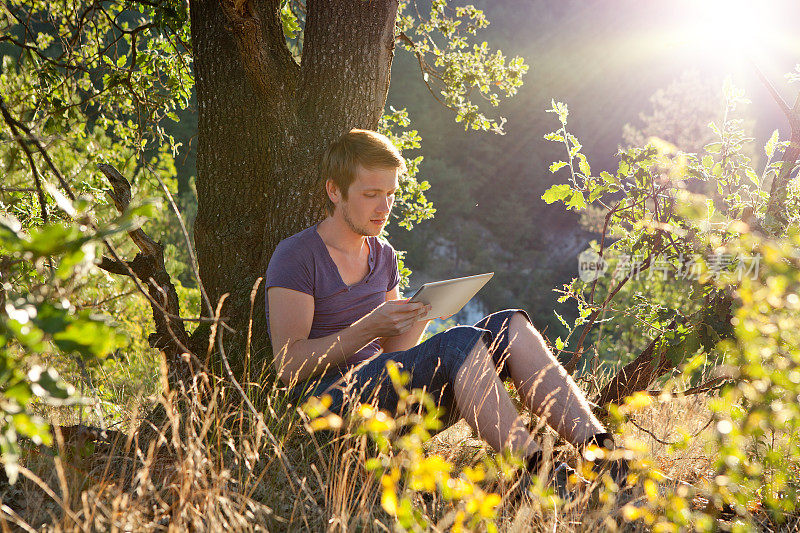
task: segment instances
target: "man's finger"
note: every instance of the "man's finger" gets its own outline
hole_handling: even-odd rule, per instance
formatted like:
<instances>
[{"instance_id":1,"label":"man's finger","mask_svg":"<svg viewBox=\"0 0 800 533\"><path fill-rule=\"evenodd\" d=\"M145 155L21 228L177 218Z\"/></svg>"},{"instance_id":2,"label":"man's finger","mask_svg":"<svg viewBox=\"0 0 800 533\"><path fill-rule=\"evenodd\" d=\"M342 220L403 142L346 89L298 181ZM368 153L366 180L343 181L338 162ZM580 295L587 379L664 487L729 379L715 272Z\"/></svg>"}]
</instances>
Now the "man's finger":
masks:
<instances>
[{"instance_id":1,"label":"man's finger","mask_svg":"<svg viewBox=\"0 0 800 533\"><path fill-rule=\"evenodd\" d=\"M401 327L405 330L405 329L409 329L411 327L418 321L418 316L414 316L409 319L407 319L403 322Z\"/></svg>"},{"instance_id":2,"label":"man's finger","mask_svg":"<svg viewBox=\"0 0 800 533\"><path fill-rule=\"evenodd\" d=\"M422 309L424 309L424 304L419 304L415 303L413 304L403 305L398 307L398 312L403 313L416 314ZM419 306L422 305L422 307Z\"/></svg>"}]
</instances>

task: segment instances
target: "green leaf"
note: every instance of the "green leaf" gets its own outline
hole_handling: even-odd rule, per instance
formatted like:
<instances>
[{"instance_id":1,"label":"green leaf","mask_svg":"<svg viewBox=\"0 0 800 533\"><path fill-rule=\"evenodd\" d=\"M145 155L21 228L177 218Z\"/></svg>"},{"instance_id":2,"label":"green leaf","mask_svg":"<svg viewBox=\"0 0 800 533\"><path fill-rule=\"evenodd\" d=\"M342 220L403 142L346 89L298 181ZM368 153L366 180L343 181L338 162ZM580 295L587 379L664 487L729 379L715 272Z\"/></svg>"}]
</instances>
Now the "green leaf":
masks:
<instances>
[{"instance_id":1,"label":"green leaf","mask_svg":"<svg viewBox=\"0 0 800 533\"><path fill-rule=\"evenodd\" d=\"M20 450L16 438L16 433L12 427L4 430L0 435L0 450L2 453L2 457L6 474L10 484L14 485L18 477L19 472L18 461Z\"/></svg>"},{"instance_id":2,"label":"green leaf","mask_svg":"<svg viewBox=\"0 0 800 533\"><path fill-rule=\"evenodd\" d=\"M589 203L593 202L599 198L606 192L608 191L608 187L601 185L595 187L591 189L589 197Z\"/></svg>"},{"instance_id":3,"label":"green leaf","mask_svg":"<svg viewBox=\"0 0 800 533\"><path fill-rule=\"evenodd\" d=\"M370 458L365 463L365 468L369 471L379 471L383 468L383 464L381 458Z\"/></svg>"},{"instance_id":4,"label":"green leaf","mask_svg":"<svg viewBox=\"0 0 800 533\"><path fill-rule=\"evenodd\" d=\"M561 135L560 131L557 132L553 132L546 134L543 136L545 140L558 142L562 142L566 139Z\"/></svg>"},{"instance_id":5,"label":"green leaf","mask_svg":"<svg viewBox=\"0 0 800 533\"><path fill-rule=\"evenodd\" d=\"M30 240L25 244L25 249L37 257L41 257L79 251L80 249L91 237L83 233L77 225L61 223L56 222L37 228L32 229L30 233Z\"/></svg>"},{"instance_id":6,"label":"green leaf","mask_svg":"<svg viewBox=\"0 0 800 533\"><path fill-rule=\"evenodd\" d=\"M553 312L561 324L563 324L566 329L569 329L570 327L566 321L558 312L554 310ZM567 300L565 296L563 301ZM560 297L558 301L562 301Z\"/></svg>"},{"instance_id":7,"label":"green leaf","mask_svg":"<svg viewBox=\"0 0 800 533\"><path fill-rule=\"evenodd\" d=\"M582 145L577 138L573 135L568 133L567 135L569 142L571 146L569 153L570 157L574 157L581 151Z\"/></svg>"},{"instance_id":8,"label":"green leaf","mask_svg":"<svg viewBox=\"0 0 800 533\"><path fill-rule=\"evenodd\" d=\"M562 161L558 161L553 163L552 163L549 168L550 172L553 173L557 172L557 171L565 166L569 163Z\"/></svg>"},{"instance_id":9,"label":"green leaf","mask_svg":"<svg viewBox=\"0 0 800 533\"><path fill-rule=\"evenodd\" d=\"M715 142L707 144L704 148L704 150L709 153L718 153L721 151L722 143L720 142Z\"/></svg>"},{"instance_id":10,"label":"green leaf","mask_svg":"<svg viewBox=\"0 0 800 533\"><path fill-rule=\"evenodd\" d=\"M778 143L779 137L779 129L775 129L770 138L764 147L766 155L770 158L772 158Z\"/></svg>"},{"instance_id":11,"label":"green leaf","mask_svg":"<svg viewBox=\"0 0 800 533\"><path fill-rule=\"evenodd\" d=\"M570 209L580 210L585 208L587 205L584 197L582 192L576 191L569 200L566 204L567 208Z\"/></svg>"},{"instance_id":12,"label":"green leaf","mask_svg":"<svg viewBox=\"0 0 800 533\"><path fill-rule=\"evenodd\" d=\"M26 405L30 400L33 394L28 383L21 381L6 389L3 393L5 397L15 401L20 406ZM10 410L11 406L6 404L3 408L7 413Z\"/></svg>"},{"instance_id":13,"label":"green leaf","mask_svg":"<svg viewBox=\"0 0 800 533\"><path fill-rule=\"evenodd\" d=\"M557 201L562 200L562 201L569 197L573 189L567 184L562 184L560 185L554 185L549 188L541 197L547 204L551 204Z\"/></svg>"},{"instance_id":14,"label":"green leaf","mask_svg":"<svg viewBox=\"0 0 800 533\"><path fill-rule=\"evenodd\" d=\"M754 185L759 186L760 186L760 180L758 175L750 168L746 168L745 171L746 176L747 176Z\"/></svg>"},{"instance_id":15,"label":"green leaf","mask_svg":"<svg viewBox=\"0 0 800 533\"><path fill-rule=\"evenodd\" d=\"M31 390L34 395L47 400L64 400L68 398L73 391L71 387L67 387L60 379L58 373L52 368L44 368L38 365L34 365L28 372L28 376L31 386Z\"/></svg>"},{"instance_id":16,"label":"green leaf","mask_svg":"<svg viewBox=\"0 0 800 533\"><path fill-rule=\"evenodd\" d=\"M43 444L48 445L52 444L52 437L49 424L48 424L38 417L29 415L28 413L19 413L12 416L12 423L17 431L19 433L30 438L37 445Z\"/></svg>"},{"instance_id":17,"label":"green leaf","mask_svg":"<svg viewBox=\"0 0 800 533\"><path fill-rule=\"evenodd\" d=\"M75 352L90 358L101 358L123 344L124 337L102 321L97 319L79 315L66 329L53 335L53 340L60 350L68 353Z\"/></svg>"},{"instance_id":18,"label":"green leaf","mask_svg":"<svg viewBox=\"0 0 800 533\"><path fill-rule=\"evenodd\" d=\"M292 11L288 2L285 2L281 9L281 20L285 36L290 39L295 39L301 30L298 20L294 13Z\"/></svg>"},{"instance_id":19,"label":"green leaf","mask_svg":"<svg viewBox=\"0 0 800 533\"><path fill-rule=\"evenodd\" d=\"M77 250L72 251L64 255L56 271L56 276L60 279L67 279L72 276L75 270L75 267L82 263L87 259L87 255L82 248ZM91 243L86 247L91 248Z\"/></svg>"},{"instance_id":20,"label":"green leaf","mask_svg":"<svg viewBox=\"0 0 800 533\"><path fill-rule=\"evenodd\" d=\"M557 114L562 125L566 125L567 121L568 113L568 106L561 102L557 102L551 99L551 109L547 110L547 112L553 112Z\"/></svg>"},{"instance_id":21,"label":"green leaf","mask_svg":"<svg viewBox=\"0 0 800 533\"><path fill-rule=\"evenodd\" d=\"M589 177L591 176L591 169L587 159L584 154L577 154L579 161L579 167L580 171L584 176Z\"/></svg>"},{"instance_id":22,"label":"green leaf","mask_svg":"<svg viewBox=\"0 0 800 533\"><path fill-rule=\"evenodd\" d=\"M713 167L714 163L714 159L713 156L709 155L705 155L702 159L702 164L705 169L709 170Z\"/></svg>"}]
</instances>

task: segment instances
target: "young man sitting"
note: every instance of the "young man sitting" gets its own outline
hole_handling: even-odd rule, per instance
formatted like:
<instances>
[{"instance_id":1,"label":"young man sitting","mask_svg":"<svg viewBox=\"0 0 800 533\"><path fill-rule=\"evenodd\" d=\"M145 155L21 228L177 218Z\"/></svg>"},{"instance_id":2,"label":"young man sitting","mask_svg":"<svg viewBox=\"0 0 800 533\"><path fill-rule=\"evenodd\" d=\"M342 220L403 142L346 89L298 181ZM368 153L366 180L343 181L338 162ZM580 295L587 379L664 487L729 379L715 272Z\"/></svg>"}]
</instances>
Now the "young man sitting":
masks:
<instances>
[{"instance_id":1,"label":"young man sitting","mask_svg":"<svg viewBox=\"0 0 800 533\"><path fill-rule=\"evenodd\" d=\"M564 439L580 448L590 444L613 449L613 438L593 414L579 388L555 358L523 309L510 309L491 314L472 326L456 326L419 343L428 321L419 319L429 311L424 305L400 299L398 265L393 247L377 237L387 222L398 188L398 178L407 170L402 156L386 137L372 131L353 130L339 137L327 150L320 165L327 195L328 218L278 243L266 273L268 330L275 353L274 362L279 378L291 388L289 394L296 400L327 393L332 397L331 411L340 412L352 402L376 401L379 408L393 412L399 400L385 370L389 359L411 374L409 388L425 388L448 413L449 423L463 417L494 450L508 450L527 458L529 469L537 469L543 455L503 386L502 379L511 379L529 410L545 419ZM615 462L611 470L618 483L623 481L625 466Z\"/></svg>"}]
</instances>

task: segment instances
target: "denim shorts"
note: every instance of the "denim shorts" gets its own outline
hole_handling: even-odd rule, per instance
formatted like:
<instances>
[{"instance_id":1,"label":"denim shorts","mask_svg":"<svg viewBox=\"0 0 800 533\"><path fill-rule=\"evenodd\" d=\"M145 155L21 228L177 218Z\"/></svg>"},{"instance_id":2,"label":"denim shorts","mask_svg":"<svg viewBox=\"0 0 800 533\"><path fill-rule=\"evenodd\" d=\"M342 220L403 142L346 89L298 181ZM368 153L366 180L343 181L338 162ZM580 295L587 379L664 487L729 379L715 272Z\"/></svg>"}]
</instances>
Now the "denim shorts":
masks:
<instances>
[{"instance_id":1,"label":"denim shorts","mask_svg":"<svg viewBox=\"0 0 800 533\"><path fill-rule=\"evenodd\" d=\"M374 403L379 408L395 414L399 399L386 370L387 361L395 361L402 371L411 374L407 389L424 389L431 395L438 406L446 410L445 420L448 424L454 422L458 417L455 407L452 385L460 368L475 345L481 340L489 347L496 368L501 379L510 378L505 362L508 356L508 327L511 316L520 311L530 323L529 315L522 309L508 309L488 315L472 326L456 326L432 336L424 342L408 350L383 353L364 363L351 367L332 369L322 376L312 378L289 389L288 395L292 401L300 403L313 396L331 395L332 401L330 411L343 414L347 406L362 403Z\"/></svg>"}]
</instances>

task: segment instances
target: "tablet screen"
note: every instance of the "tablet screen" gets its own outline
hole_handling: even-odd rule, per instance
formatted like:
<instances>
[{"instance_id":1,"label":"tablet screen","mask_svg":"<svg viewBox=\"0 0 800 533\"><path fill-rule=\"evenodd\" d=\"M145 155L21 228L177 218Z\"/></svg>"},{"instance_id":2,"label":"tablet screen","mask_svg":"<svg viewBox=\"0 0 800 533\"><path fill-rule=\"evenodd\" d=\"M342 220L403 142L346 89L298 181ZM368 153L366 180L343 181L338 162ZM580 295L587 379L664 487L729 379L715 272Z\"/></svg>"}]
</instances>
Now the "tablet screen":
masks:
<instances>
[{"instance_id":1,"label":"tablet screen","mask_svg":"<svg viewBox=\"0 0 800 533\"><path fill-rule=\"evenodd\" d=\"M482 274L434 282L425 284L408 300L432 305L431 310L420 319L444 318L451 316L459 312L466 304L493 276L493 272Z\"/></svg>"}]
</instances>

